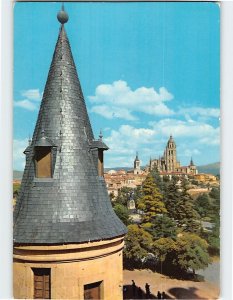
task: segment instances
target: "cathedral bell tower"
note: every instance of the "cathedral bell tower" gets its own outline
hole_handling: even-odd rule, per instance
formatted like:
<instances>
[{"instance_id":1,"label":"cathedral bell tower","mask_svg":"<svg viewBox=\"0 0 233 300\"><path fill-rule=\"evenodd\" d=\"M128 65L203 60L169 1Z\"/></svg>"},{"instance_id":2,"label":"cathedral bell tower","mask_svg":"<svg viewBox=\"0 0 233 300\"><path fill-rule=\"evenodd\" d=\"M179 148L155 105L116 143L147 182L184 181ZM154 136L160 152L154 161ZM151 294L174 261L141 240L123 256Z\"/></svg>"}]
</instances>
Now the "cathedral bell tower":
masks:
<instances>
[{"instance_id":1,"label":"cathedral bell tower","mask_svg":"<svg viewBox=\"0 0 233 300\"><path fill-rule=\"evenodd\" d=\"M123 239L127 229L113 211L103 176L103 151L108 149L101 139L95 140L93 134L80 84L64 24L69 20L64 8L58 13L58 20L61 24L58 37L51 64L32 140L25 151L26 161L21 187L14 213L14 245L13 256L14 298L33 299L37 298L44 299L122 299L123 278L122 267L122 251L124 244Z\"/></svg>"},{"instance_id":2,"label":"cathedral bell tower","mask_svg":"<svg viewBox=\"0 0 233 300\"><path fill-rule=\"evenodd\" d=\"M170 137L167 143L167 144L166 148L164 152L164 156L166 167L166 171L169 172L174 172L177 166L176 148L176 145L174 140L171 134Z\"/></svg>"}]
</instances>

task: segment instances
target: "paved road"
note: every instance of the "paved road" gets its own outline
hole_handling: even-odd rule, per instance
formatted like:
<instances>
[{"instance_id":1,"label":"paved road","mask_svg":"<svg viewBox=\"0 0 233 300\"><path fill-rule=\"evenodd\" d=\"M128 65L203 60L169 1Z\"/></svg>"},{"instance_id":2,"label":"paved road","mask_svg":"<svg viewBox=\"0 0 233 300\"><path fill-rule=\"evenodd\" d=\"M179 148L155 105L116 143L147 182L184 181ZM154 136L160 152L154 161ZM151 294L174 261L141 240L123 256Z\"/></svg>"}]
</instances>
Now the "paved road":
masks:
<instances>
[{"instance_id":1,"label":"paved road","mask_svg":"<svg viewBox=\"0 0 233 300\"><path fill-rule=\"evenodd\" d=\"M197 271L197 274L204 276L205 280L206 281L210 281L208 282L214 283L219 285L220 279L220 262L218 261L216 262L214 262L210 265L205 270L201 270Z\"/></svg>"}]
</instances>

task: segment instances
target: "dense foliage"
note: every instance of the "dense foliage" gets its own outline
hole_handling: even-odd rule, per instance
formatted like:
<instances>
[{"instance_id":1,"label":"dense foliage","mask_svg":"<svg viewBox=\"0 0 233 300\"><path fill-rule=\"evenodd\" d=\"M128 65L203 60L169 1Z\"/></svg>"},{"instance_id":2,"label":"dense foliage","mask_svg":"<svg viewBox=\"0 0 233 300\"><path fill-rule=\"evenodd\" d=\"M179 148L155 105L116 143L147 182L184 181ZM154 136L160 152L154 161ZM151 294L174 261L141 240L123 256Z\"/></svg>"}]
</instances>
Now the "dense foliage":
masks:
<instances>
[{"instance_id":1,"label":"dense foliage","mask_svg":"<svg viewBox=\"0 0 233 300\"><path fill-rule=\"evenodd\" d=\"M125 258L131 261L135 261L136 263L140 262L143 258L147 256L148 252L152 251L151 250L153 241L151 235L147 232L135 224L133 224L128 226L128 232L125 238L125 242L124 255Z\"/></svg>"},{"instance_id":2,"label":"dense foliage","mask_svg":"<svg viewBox=\"0 0 233 300\"><path fill-rule=\"evenodd\" d=\"M142 216L142 223L151 223L153 219L156 215L166 213L167 211L164 204L162 200L162 195L154 182L152 175L148 175L144 182L142 186L142 197L139 199L138 204L138 208L144 212Z\"/></svg>"},{"instance_id":3,"label":"dense foliage","mask_svg":"<svg viewBox=\"0 0 233 300\"><path fill-rule=\"evenodd\" d=\"M208 266L209 263L211 262L210 257L208 253L208 243L203 239L196 235L196 234L185 233L183 234L177 238L176 245L176 249L177 255L173 258L173 263L181 269L185 271L192 269L194 274L196 270L203 269Z\"/></svg>"},{"instance_id":4,"label":"dense foliage","mask_svg":"<svg viewBox=\"0 0 233 300\"><path fill-rule=\"evenodd\" d=\"M120 204L115 204L113 208L116 214L126 226L130 224L131 222L131 221L128 210L124 205Z\"/></svg>"},{"instance_id":5,"label":"dense foliage","mask_svg":"<svg viewBox=\"0 0 233 300\"><path fill-rule=\"evenodd\" d=\"M125 239L124 262L129 262L130 266L138 267L142 267L143 263L149 261L153 260L158 267L158 271L166 269L176 274L185 274L191 270L195 273L196 270L206 268L211 261L210 254L219 255L219 221L220 199L220 192L219 188L212 188L207 192L193 199L189 193L189 181L175 177L170 178L166 176L162 179L155 168L146 178L141 187L137 187L137 189L123 188L115 199L114 204L114 210L119 217L128 227L128 233ZM127 202L129 198L134 199L138 211L142 220L140 225L133 224L127 209ZM213 229L208 229L202 226L204 221L211 225Z\"/></svg>"},{"instance_id":6,"label":"dense foliage","mask_svg":"<svg viewBox=\"0 0 233 300\"><path fill-rule=\"evenodd\" d=\"M177 231L177 229L175 221L167 216L168 215L158 215L151 221L151 225L147 230L153 237L155 239L163 238L167 238L176 239Z\"/></svg>"}]
</instances>

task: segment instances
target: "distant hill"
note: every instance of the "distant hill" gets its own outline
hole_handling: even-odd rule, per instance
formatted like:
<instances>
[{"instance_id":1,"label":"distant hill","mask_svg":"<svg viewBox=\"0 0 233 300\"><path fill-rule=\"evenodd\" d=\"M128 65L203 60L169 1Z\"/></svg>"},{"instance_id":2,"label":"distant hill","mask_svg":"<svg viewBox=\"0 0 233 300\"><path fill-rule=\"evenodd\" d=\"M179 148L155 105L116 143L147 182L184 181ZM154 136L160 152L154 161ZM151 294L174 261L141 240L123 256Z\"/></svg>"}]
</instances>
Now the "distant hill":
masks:
<instances>
[{"instance_id":1,"label":"distant hill","mask_svg":"<svg viewBox=\"0 0 233 300\"><path fill-rule=\"evenodd\" d=\"M217 163L207 164L209 165L198 166L197 168L199 173L206 173L216 175L220 174L220 162L215 162Z\"/></svg>"},{"instance_id":2,"label":"distant hill","mask_svg":"<svg viewBox=\"0 0 233 300\"><path fill-rule=\"evenodd\" d=\"M215 175L221 174L220 173L220 164L218 161L217 163L207 164L209 165L198 166L197 168L199 173L209 173ZM111 168L105 168L104 171L107 172L110 170L114 170L118 171L119 170L123 170L128 171L133 169L133 167L115 167ZM18 171L14 170L13 173L13 179L18 180L22 179L23 173L23 171ZM142 165L142 169L144 168Z\"/></svg>"},{"instance_id":3,"label":"distant hill","mask_svg":"<svg viewBox=\"0 0 233 300\"><path fill-rule=\"evenodd\" d=\"M122 170L128 171L133 169L133 167L114 167L112 168L104 168L104 172L109 172L107 171L113 170L117 171ZM145 167L141 167L142 169Z\"/></svg>"},{"instance_id":4,"label":"distant hill","mask_svg":"<svg viewBox=\"0 0 233 300\"><path fill-rule=\"evenodd\" d=\"M217 163L213 163L201 166L197 166L198 172L201 173L211 174L216 175L220 174L220 162L215 162ZM115 167L111 168L105 168L105 172L108 172L110 170L114 170L118 171L119 170L123 170L128 171L133 169L133 167ZM141 168L143 169L144 167L142 166Z\"/></svg>"}]
</instances>

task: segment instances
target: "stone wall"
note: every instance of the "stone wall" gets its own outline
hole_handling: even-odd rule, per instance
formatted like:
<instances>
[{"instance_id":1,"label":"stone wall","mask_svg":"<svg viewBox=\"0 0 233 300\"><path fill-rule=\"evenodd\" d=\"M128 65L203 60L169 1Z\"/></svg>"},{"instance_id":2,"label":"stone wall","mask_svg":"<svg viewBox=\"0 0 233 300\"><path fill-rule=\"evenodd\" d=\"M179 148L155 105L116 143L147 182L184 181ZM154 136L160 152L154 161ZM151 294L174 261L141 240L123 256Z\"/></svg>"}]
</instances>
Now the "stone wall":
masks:
<instances>
[{"instance_id":1,"label":"stone wall","mask_svg":"<svg viewBox=\"0 0 233 300\"><path fill-rule=\"evenodd\" d=\"M122 265L122 258L123 238L118 238L112 240L73 245L51 246L39 246L15 247L14 252L14 267L13 271L14 281L14 298L34 298L34 274L32 268L51 268L51 299L84 299L84 285L96 282L102 281L101 288L101 299L108 300L113 299L118 300L122 299L123 278Z\"/></svg>"}]
</instances>

